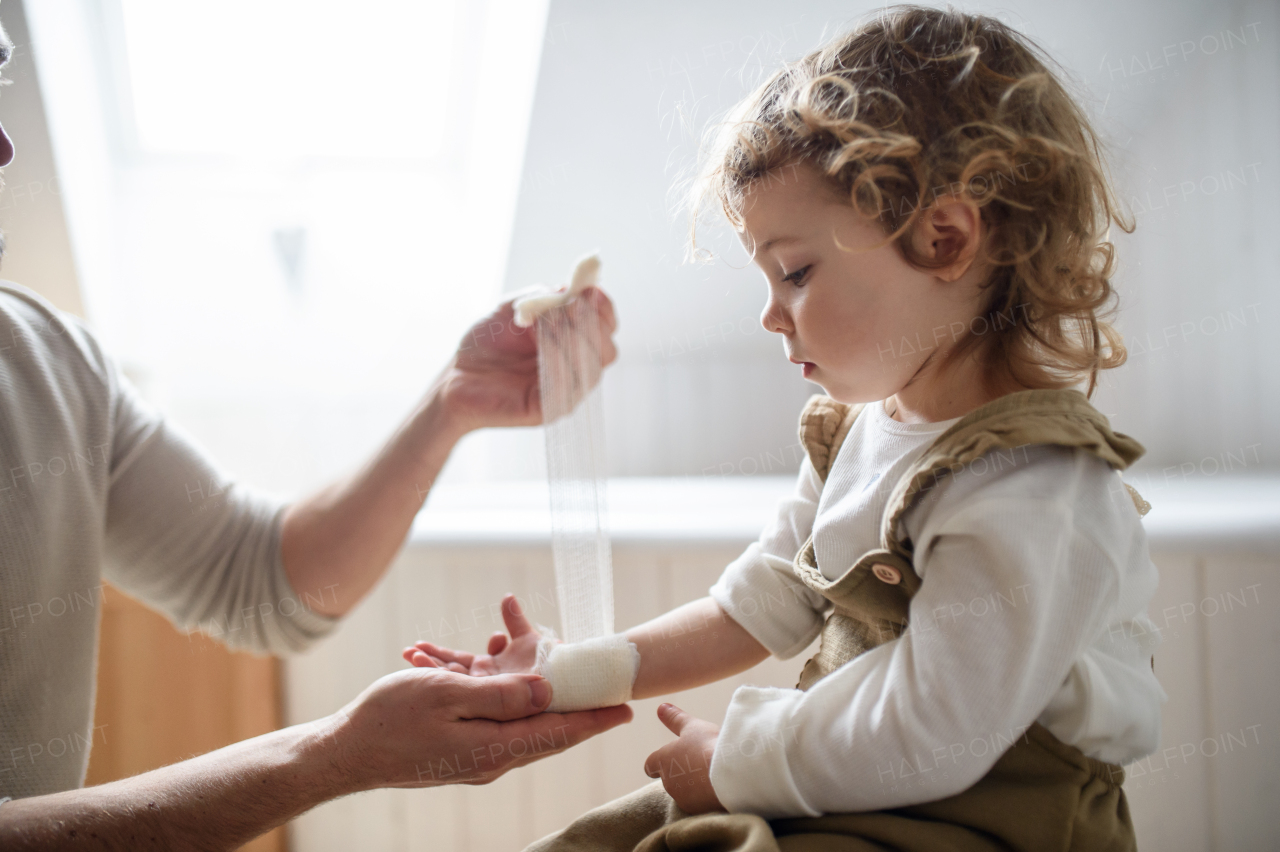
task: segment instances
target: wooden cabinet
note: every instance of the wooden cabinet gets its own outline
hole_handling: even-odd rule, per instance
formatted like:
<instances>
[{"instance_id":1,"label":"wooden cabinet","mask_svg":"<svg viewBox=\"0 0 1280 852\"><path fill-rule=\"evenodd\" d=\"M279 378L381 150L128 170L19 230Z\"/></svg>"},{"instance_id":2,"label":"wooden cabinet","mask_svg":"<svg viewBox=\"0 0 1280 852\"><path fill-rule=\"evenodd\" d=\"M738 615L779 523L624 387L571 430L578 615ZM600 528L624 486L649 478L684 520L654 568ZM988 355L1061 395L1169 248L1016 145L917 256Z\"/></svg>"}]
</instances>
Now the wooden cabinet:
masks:
<instances>
[{"instance_id":1,"label":"wooden cabinet","mask_svg":"<svg viewBox=\"0 0 1280 852\"><path fill-rule=\"evenodd\" d=\"M104 593L100 639L95 726L103 726L94 741L86 784L92 785L131 776L274 730L281 724L279 664L275 659L231 651L202 634L183 635L160 615L109 586ZM284 852L286 832L282 827L244 846L252 852Z\"/></svg>"}]
</instances>

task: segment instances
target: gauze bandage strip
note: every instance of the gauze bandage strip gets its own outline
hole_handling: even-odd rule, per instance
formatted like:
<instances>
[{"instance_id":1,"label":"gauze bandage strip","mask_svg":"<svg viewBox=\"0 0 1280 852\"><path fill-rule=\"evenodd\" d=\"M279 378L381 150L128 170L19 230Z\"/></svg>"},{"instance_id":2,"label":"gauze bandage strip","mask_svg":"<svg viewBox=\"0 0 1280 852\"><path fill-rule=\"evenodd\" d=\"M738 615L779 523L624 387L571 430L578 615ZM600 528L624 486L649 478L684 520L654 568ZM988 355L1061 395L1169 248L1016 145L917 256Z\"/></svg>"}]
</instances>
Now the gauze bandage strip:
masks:
<instances>
[{"instance_id":1,"label":"gauze bandage strip","mask_svg":"<svg viewBox=\"0 0 1280 852\"><path fill-rule=\"evenodd\" d=\"M601 353L603 336L596 308L586 300L575 296L596 282L600 262L593 256L580 260L568 291L530 296L515 303L516 320L535 321L540 389L551 509L553 555L563 640L572 643L614 632L611 552L606 515Z\"/></svg>"},{"instance_id":2,"label":"gauze bandage strip","mask_svg":"<svg viewBox=\"0 0 1280 852\"><path fill-rule=\"evenodd\" d=\"M598 282L599 259L592 254L578 263L569 286L564 291L533 293L517 300L513 307L517 326L534 325L538 351L538 366L551 510L553 559L564 644L547 639L541 647L539 671L551 681L553 692L552 711L605 706L628 701L638 665L636 648L614 633L611 549L607 526L601 354L605 337L595 305L578 295Z\"/></svg>"}]
</instances>

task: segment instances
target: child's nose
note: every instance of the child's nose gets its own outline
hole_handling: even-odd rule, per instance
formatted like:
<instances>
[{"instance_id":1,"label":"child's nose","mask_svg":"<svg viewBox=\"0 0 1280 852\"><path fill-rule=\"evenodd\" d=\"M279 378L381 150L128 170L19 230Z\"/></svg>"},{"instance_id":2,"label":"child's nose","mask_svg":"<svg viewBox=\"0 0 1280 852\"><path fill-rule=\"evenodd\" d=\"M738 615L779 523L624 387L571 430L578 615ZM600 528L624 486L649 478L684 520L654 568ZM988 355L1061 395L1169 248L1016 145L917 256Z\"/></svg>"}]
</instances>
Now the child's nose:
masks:
<instances>
[{"instance_id":1,"label":"child's nose","mask_svg":"<svg viewBox=\"0 0 1280 852\"><path fill-rule=\"evenodd\" d=\"M775 300L771 297L767 302L760 318L761 325L766 330L773 333L786 333L790 327L784 312Z\"/></svg>"}]
</instances>

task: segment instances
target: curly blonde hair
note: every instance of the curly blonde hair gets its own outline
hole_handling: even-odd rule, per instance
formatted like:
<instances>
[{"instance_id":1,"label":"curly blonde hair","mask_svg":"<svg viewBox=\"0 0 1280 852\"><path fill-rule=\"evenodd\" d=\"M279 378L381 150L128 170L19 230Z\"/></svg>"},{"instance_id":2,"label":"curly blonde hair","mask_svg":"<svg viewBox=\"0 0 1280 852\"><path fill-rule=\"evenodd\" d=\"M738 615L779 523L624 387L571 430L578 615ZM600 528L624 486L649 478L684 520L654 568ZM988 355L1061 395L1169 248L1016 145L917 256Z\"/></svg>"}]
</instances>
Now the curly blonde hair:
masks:
<instances>
[{"instance_id":1,"label":"curly blonde hair","mask_svg":"<svg viewBox=\"0 0 1280 852\"><path fill-rule=\"evenodd\" d=\"M818 168L865 217L877 220L906 261L920 268L944 267L952 258L931 261L915 252L910 236L914 225L941 195L962 196L978 206L988 234L978 258L992 264L981 334L972 325L947 357L971 353L986 365L988 380L1000 367L1024 387L1066 387L1088 377L1091 396L1100 370L1118 367L1127 357L1120 335L1106 320L1114 314L1112 221L1129 233L1135 226L1123 219L1110 186L1100 143L1086 116L1049 67L1051 59L1029 39L992 17L914 6L886 8L866 24L778 71L736 109L730 121L718 127L693 192L694 219L691 246L696 250L697 212L714 198L730 222L741 231L744 198L755 182L801 162Z\"/></svg>"}]
</instances>

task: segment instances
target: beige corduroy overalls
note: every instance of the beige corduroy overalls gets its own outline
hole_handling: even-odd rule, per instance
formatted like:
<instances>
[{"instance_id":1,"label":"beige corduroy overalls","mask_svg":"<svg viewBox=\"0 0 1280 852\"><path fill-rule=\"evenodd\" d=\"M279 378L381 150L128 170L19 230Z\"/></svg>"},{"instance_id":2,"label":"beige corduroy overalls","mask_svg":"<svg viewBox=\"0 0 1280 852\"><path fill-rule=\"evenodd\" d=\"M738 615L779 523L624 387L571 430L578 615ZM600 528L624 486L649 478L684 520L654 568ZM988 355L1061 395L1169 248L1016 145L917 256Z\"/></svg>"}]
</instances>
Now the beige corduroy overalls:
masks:
<instances>
[{"instance_id":1,"label":"beige corduroy overalls","mask_svg":"<svg viewBox=\"0 0 1280 852\"><path fill-rule=\"evenodd\" d=\"M709 850L720 852L865 852L888 849L897 852L1125 852L1137 848L1119 766L1091 759L1035 722L1003 753L988 773L968 790L941 800L881 811L771 820L745 813L685 815L657 781L584 815L564 829L531 845L528 852L647 852ZM822 630L818 653L804 665L797 687L803 691L862 652L901 635L908 626L908 604L922 583L912 565L912 543L902 535L901 520L939 479L983 457L993 466L1008 452L1027 445L1048 444L1084 449L1121 471L1144 453L1137 441L1111 430L1106 419L1077 391L1033 390L1007 395L966 415L935 440L892 489L882 521L880 547L865 554L837 579L828 581L815 565L812 535L800 549L792 566L800 580L834 604ZM801 416L800 437L822 481L862 406L847 406L822 395L810 399ZM1130 487L1127 493L1141 514L1149 508Z\"/></svg>"}]
</instances>

